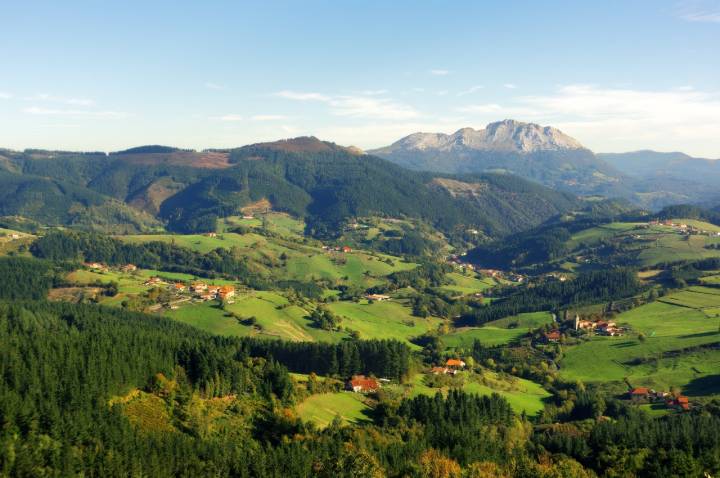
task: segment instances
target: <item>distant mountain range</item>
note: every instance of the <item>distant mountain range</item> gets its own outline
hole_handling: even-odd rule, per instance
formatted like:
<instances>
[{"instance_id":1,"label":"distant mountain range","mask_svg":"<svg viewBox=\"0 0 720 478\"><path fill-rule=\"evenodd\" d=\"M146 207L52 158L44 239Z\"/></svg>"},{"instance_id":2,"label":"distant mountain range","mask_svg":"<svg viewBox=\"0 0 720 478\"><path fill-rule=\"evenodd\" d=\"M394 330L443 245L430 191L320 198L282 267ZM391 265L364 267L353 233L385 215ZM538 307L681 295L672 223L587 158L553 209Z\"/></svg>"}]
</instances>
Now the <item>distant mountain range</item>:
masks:
<instances>
[{"instance_id":1,"label":"distant mountain range","mask_svg":"<svg viewBox=\"0 0 720 478\"><path fill-rule=\"evenodd\" d=\"M681 153L656 153L651 151L617 154L595 154L578 141L555 128L511 120L490 123L485 129L464 128L452 134L432 133L416 133L401 139L389 146L368 152L412 169L451 173L499 171L509 172L541 183L552 188L585 195L617 196L630 199L639 205L654 208L680 202L694 202L718 200L719 194L708 189L720 179L720 162L692 158Z\"/></svg>"},{"instance_id":2,"label":"distant mountain range","mask_svg":"<svg viewBox=\"0 0 720 478\"><path fill-rule=\"evenodd\" d=\"M720 202L720 160L696 158L680 152L671 152L667 153L645 150L636 152L620 153L600 153L595 156L605 161L633 180L635 185L635 190L640 197L657 198L662 206L675 203L697 203L708 205Z\"/></svg>"},{"instance_id":3,"label":"distant mountain range","mask_svg":"<svg viewBox=\"0 0 720 478\"><path fill-rule=\"evenodd\" d=\"M350 218L372 215L417 218L449 235L463 233L469 228L479 230L485 237L498 237L531 227L557 214L583 207L583 202L571 194L559 192L511 175L477 174L459 177L443 174L411 171L377 157L310 137L304 137L225 150L196 152L161 146L145 146L111 154L29 150L0 152L0 209L0 216L17 216L46 225L69 225L121 232L165 228L182 232L200 232L214 230L217 218L241 214L244 208L259 203L269 203L274 210L283 211L306 220L310 234L320 237L332 236L342 229L342 224Z\"/></svg>"},{"instance_id":4,"label":"distant mountain range","mask_svg":"<svg viewBox=\"0 0 720 478\"><path fill-rule=\"evenodd\" d=\"M533 227L558 214L587 207L589 203L575 194L625 198L640 206L658 208L671 204L692 203L713 207L720 204L720 162L690 157L681 153L640 152L617 154L596 154L555 128L506 120L477 131L466 127L453 134L417 133L370 153L309 137L199 152L158 145L143 146L113 153L32 150L18 151L0 149L0 220L34 221L39 225L64 225L121 233L164 229L187 232L213 230L217 219L242 213L243 209L259 202L306 220L309 234L325 237L336 233L349 218L374 215L420 219L448 236L476 228L482 237L497 238Z\"/></svg>"},{"instance_id":5,"label":"distant mountain range","mask_svg":"<svg viewBox=\"0 0 720 478\"><path fill-rule=\"evenodd\" d=\"M401 139L389 146L368 152L411 169L460 174L492 171L507 172L537 181L550 187L582 194L600 194L610 196L627 196L632 193L630 187L626 185L622 174L571 137L554 128L509 120L489 124L485 129L464 128L450 135L439 133L416 133Z\"/></svg>"}]
</instances>

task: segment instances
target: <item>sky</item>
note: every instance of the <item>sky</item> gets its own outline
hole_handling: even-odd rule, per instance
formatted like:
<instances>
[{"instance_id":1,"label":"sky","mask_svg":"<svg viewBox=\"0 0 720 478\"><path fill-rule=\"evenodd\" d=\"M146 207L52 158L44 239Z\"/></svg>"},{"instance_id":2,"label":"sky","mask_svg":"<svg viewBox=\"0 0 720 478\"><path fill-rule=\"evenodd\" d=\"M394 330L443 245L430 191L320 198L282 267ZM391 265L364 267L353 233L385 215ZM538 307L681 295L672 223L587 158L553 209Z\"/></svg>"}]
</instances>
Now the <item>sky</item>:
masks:
<instances>
[{"instance_id":1,"label":"sky","mask_svg":"<svg viewBox=\"0 0 720 478\"><path fill-rule=\"evenodd\" d=\"M0 147L111 151L144 144L163 144L196 149L229 147L305 135L366 149L383 146L417 131L451 133L463 127L483 128L486 124L507 118L555 126L598 153L648 149L685 152L699 157L720 158L720 0L646 1L425 1L421 0L245 1L54 1L8 0L0 4Z\"/></svg>"}]
</instances>

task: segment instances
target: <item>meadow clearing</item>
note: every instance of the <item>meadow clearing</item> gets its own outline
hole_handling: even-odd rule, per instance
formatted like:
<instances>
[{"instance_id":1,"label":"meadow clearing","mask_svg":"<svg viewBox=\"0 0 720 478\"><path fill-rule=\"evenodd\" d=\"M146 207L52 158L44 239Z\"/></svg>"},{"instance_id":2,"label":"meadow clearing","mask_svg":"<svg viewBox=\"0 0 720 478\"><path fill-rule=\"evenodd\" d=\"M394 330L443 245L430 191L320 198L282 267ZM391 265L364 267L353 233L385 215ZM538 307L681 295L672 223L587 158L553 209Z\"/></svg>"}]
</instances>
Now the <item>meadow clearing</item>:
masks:
<instances>
[{"instance_id":1,"label":"meadow clearing","mask_svg":"<svg viewBox=\"0 0 720 478\"><path fill-rule=\"evenodd\" d=\"M720 289L701 287L691 287L618 315L615 320L621 326L631 327L631 333L618 337L593 337L579 345L564 347L564 357L560 363L560 373L566 379L578 379L588 382L621 382L626 379L635 386L649 386L661 389L668 389L673 386L685 389L715 373L720 359L720 352L715 348L705 348L720 341L718 310L720 306Z\"/></svg>"},{"instance_id":2,"label":"meadow clearing","mask_svg":"<svg viewBox=\"0 0 720 478\"><path fill-rule=\"evenodd\" d=\"M552 315L547 312L532 312L504 318L490 322L480 327L462 327L442 337L444 344L450 348L470 348L475 340L479 340L483 345L490 346L504 345L514 341L527 334L529 329L535 329L545 324L553 322Z\"/></svg>"},{"instance_id":3,"label":"meadow clearing","mask_svg":"<svg viewBox=\"0 0 720 478\"><path fill-rule=\"evenodd\" d=\"M312 422L322 428L327 427L337 416L345 423L357 423L369 420L368 413L370 409L363 401L363 396L356 393L345 391L340 392L316 394L309 397L297 405L295 409L299 417L306 421Z\"/></svg>"}]
</instances>

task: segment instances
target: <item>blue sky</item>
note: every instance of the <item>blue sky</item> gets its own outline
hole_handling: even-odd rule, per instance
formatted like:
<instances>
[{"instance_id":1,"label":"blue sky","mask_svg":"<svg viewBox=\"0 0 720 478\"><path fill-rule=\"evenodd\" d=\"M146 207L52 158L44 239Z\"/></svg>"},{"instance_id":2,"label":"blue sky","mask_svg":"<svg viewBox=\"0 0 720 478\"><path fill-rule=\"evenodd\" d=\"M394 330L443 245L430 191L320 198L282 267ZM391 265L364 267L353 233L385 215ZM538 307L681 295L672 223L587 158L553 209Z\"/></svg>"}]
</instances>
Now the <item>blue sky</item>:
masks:
<instances>
[{"instance_id":1,"label":"blue sky","mask_svg":"<svg viewBox=\"0 0 720 478\"><path fill-rule=\"evenodd\" d=\"M225 147L308 134L340 143L368 148L384 145L416 131L452 132L466 126L481 128L491 121L511 118L556 126L596 151L675 150L720 159L720 0L568 2L362 1L123 1L24 1L7 1L0 5L0 146L16 148L35 147L92 150L113 150L153 142L194 148Z\"/></svg>"}]
</instances>

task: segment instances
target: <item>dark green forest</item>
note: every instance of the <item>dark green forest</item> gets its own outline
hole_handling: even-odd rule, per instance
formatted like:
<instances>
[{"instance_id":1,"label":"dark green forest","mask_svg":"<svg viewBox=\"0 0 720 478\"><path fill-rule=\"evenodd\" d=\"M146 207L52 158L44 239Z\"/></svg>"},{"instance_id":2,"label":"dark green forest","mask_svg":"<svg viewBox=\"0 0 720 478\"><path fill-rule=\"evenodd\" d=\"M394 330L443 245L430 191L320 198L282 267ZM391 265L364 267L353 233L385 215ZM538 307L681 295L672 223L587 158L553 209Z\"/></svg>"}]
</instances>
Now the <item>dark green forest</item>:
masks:
<instances>
[{"instance_id":1,"label":"dark green forest","mask_svg":"<svg viewBox=\"0 0 720 478\"><path fill-rule=\"evenodd\" d=\"M282 360L296 361L296 353L342 356L341 348L271 345L214 337L168 320L91 305L52 304L38 301L0 304L0 425L0 471L3 476L276 476L450 476L474 476L573 477L593 476L593 471L654 477L699 476L702 470L720 471L720 409L711 406L698 413L654 419L611 399L589 407L579 390L575 415L582 417L588 409L612 417L612 421L570 423L560 426L534 426L513 412L505 400L496 395L482 397L456 392L443 396L383 401L365 424L346 428L335 424L321 431L285 412L297 394ZM123 412L122 403L112 404L111 397L136 388L150 393L163 388L158 376L178 385L158 397L172 406L172 432L155 432L135 426ZM204 431L192 418L198 399L235 395L237 408L226 411L241 426ZM382 362L383 343L357 345L360 361ZM391 345L385 359L398 360ZM313 368L312 359L302 367Z\"/></svg>"}]
</instances>

